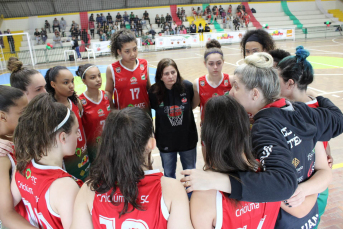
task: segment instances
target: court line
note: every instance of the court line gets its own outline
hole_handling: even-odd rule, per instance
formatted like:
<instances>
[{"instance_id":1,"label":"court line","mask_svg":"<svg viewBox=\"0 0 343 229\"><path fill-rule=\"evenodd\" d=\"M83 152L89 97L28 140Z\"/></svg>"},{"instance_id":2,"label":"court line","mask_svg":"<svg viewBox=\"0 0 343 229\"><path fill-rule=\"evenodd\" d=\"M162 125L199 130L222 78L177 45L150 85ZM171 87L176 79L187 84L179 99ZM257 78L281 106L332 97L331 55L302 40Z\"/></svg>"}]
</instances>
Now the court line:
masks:
<instances>
[{"instance_id":1,"label":"court line","mask_svg":"<svg viewBox=\"0 0 343 229\"><path fill-rule=\"evenodd\" d=\"M332 169L336 169L341 168L343 167L343 163L338 163L340 164L334 164L332 167Z\"/></svg>"},{"instance_id":2,"label":"court line","mask_svg":"<svg viewBox=\"0 0 343 229\"><path fill-rule=\"evenodd\" d=\"M312 87L307 87L313 90L317 91L321 93L326 93L326 92Z\"/></svg>"},{"instance_id":3,"label":"court line","mask_svg":"<svg viewBox=\"0 0 343 229\"><path fill-rule=\"evenodd\" d=\"M313 74L316 75L343 75L343 74Z\"/></svg>"},{"instance_id":4,"label":"court line","mask_svg":"<svg viewBox=\"0 0 343 229\"><path fill-rule=\"evenodd\" d=\"M336 91L332 92L325 92L319 95L326 95L331 94L342 93L343 91Z\"/></svg>"},{"instance_id":5,"label":"court line","mask_svg":"<svg viewBox=\"0 0 343 229\"><path fill-rule=\"evenodd\" d=\"M332 39L332 42L339 44L343 44L343 43L335 41L337 38L333 38L335 39Z\"/></svg>"},{"instance_id":6,"label":"court line","mask_svg":"<svg viewBox=\"0 0 343 229\"><path fill-rule=\"evenodd\" d=\"M334 67L339 68L343 68L343 67L341 67L333 65L325 64L311 61L308 62L321 65Z\"/></svg>"},{"instance_id":7,"label":"court line","mask_svg":"<svg viewBox=\"0 0 343 229\"><path fill-rule=\"evenodd\" d=\"M222 46L222 48L233 49L233 50L237 50L241 51L241 49L234 48L226 47Z\"/></svg>"},{"instance_id":8,"label":"court line","mask_svg":"<svg viewBox=\"0 0 343 229\"><path fill-rule=\"evenodd\" d=\"M226 62L223 63L228 64L234 66L238 66L238 65Z\"/></svg>"},{"instance_id":9,"label":"court line","mask_svg":"<svg viewBox=\"0 0 343 229\"><path fill-rule=\"evenodd\" d=\"M237 61L236 64L238 66L239 66L239 62L245 59L241 59Z\"/></svg>"},{"instance_id":10,"label":"court line","mask_svg":"<svg viewBox=\"0 0 343 229\"><path fill-rule=\"evenodd\" d=\"M188 59L192 59L201 58L199 57L187 57L189 58L184 58L172 59L175 60L181 60ZM154 62L159 62L160 60L156 61L149 61L149 63Z\"/></svg>"},{"instance_id":11,"label":"court line","mask_svg":"<svg viewBox=\"0 0 343 229\"><path fill-rule=\"evenodd\" d=\"M307 48L305 49L319 51L333 54L342 55L343 55L343 53L335 52L328 51L315 49L309 48Z\"/></svg>"}]
</instances>

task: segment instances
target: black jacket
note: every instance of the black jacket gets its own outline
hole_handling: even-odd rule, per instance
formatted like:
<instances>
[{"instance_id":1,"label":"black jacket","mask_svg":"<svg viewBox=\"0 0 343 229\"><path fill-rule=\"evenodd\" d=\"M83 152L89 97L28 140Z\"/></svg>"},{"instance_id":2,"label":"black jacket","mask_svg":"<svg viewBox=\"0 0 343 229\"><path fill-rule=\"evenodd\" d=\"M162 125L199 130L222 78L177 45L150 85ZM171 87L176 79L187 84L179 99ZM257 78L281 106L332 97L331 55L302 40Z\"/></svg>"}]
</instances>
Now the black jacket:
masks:
<instances>
[{"instance_id":1,"label":"black jacket","mask_svg":"<svg viewBox=\"0 0 343 229\"><path fill-rule=\"evenodd\" d=\"M196 25L194 24L195 25L190 25L190 32L192 33L196 33L197 31Z\"/></svg>"}]
</instances>

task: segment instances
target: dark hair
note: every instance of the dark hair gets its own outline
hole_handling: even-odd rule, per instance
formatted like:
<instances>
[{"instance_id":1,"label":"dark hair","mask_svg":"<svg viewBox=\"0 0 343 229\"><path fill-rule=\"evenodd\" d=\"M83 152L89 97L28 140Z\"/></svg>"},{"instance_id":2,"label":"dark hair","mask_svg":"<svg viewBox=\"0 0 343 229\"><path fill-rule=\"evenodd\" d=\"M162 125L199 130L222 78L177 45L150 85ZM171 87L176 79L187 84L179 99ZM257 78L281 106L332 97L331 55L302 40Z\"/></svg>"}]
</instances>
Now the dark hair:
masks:
<instances>
[{"instance_id":1,"label":"dark hair","mask_svg":"<svg viewBox=\"0 0 343 229\"><path fill-rule=\"evenodd\" d=\"M118 52L119 49L120 51L123 46L123 44L128 43L134 41L137 43L136 37L135 37L134 33L129 30L125 29L121 29L112 35L110 44L111 46L111 53L117 60L119 55Z\"/></svg>"},{"instance_id":2,"label":"dark hair","mask_svg":"<svg viewBox=\"0 0 343 229\"><path fill-rule=\"evenodd\" d=\"M94 66L96 67L96 65L90 64L83 64L85 65L80 65L77 71L75 71L75 74L81 78L82 80L82 76L85 70L89 67ZM84 77L85 79L85 76Z\"/></svg>"},{"instance_id":3,"label":"dark hair","mask_svg":"<svg viewBox=\"0 0 343 229\"><path fill-rule=\"evenodd\" d=\"M209 54L210 55L212 53L217 53L221 54L223 60L223 53L221 49L221 44L217 41L218 40L212 39L206 43L206 50L204 54L204 58L206 62Z\"/></svg>"},{"instance_id":4,"label":"dark hair","mask_svg":"<svg viewBox=\"0 0 343 229\"><path fill-rule=\"evenodd\" d=\"M60 70L67 70L69 71L67 67L63 66L56 66L54 67L49 69L46 73L45 77L46 85L45 87L47 92L54 98L55 98L55 90L51 85L51 81L53 81L55 82L56 77L59 73ZM73 96L68 97L76 106L78 103L78 98L75 92L74 90Z\"/></svg>"},{"instance_id":5,"label":"dark hair","mask_svg":"<svg viewBox=\"0 0 343 229\"><path fill-rule=\"evenodd\" d=\"M290 53L284 50L280 49L277 49L269 51L269 53L273 58L275 64L275 62L278 63L283 59L286 57L291 55Z\"/></svg>"},{"instance_id":6,"label":"dark hair","mask_svg":"<svg viewBox=\"0 0 343 229\"><path fill-rule=\"evenodd\" d=\"M310 54L309 51L305 50L302 46L298 46L296 49L296 55L294 56L290 56L283 59L277 66L281 71L280 75L286 83L289 79L293 79L300 91L301 90L307 90L307 86L312 83L314 78L314 74L312 66L306 59Z\"/></svg>"},{"instance_id":7,"label":"dark hair","mask_svg":"<svg viewBox=\"0 0 343 229\"><path fill-rule=\"evenodd\" d=\"M204 156L204 170L210 170L222 173L229 174L233 172L244 171L255 171L262 166L255 159L252 153L250 130L250 124L248 115L245 109L235 99L230 96L220 96L218 97L214 97L207 101L205 108L205 113L203 125L201 129L201 138L205 145L206 152ZM246 159L242 156L245 155Z\"/></svg>"},{"instance_id":8,"label":"dark hair","mask_svg":"<svg viewBox=\"0 0 343 229\"><path fill-rule=\"evenodd\" d=\"M16 101L19 99L24 95L23 91L13 87L2 85L0 85L0 110L6 112L8 112L10 107L12 106L16 106Z\"/></svg>"},{"instance_id":9,"label":"dark hair","mask_svg":"<svg viewBox=\"0 0 343 229\"><path fill-rule=\"evenodd\" d=\"M246 32L242 39L240 44L243 55L245 58L245 46L247 42L248 39L253 35L257 37L259 41L258 44L259 42L262 46L264 50L262 50L268 52L275 49L275 45L274 41L270 35L269 36L268 32L262 29L258 29L256 30L250 30Z\"/></svg>"},{"instance_id":10,"label":"dark hair","mask_svg":"<svg viewBox=\"0 0 343 229\"><path fill-rule=\"evenodd\" d=\"M54 101L52 97L47 94L39 94L30 102L19 119L18 125L15 130L14 135L14 141L17 163L17 170L24 176L24 171L28 163L33 159L37 162L44 156L46 156L49 149L56 144L56 135L61 132L70 133L75 121L76 121L74 113L70 111L70 116L66 123L58 130L54 133L54 129L63 121L66 116L68 110L69 109L62 104Z\"/></svg>"},{"instance_id":11,"label":"dark hair","mask_svg":"<svg viewBox=\"0 0 343 229\"><path fill-rule=\"evenodd\" d=\"M171 66L175 68L177 73L177 78L175 83L171 89L175 89L176 93L182 93L184 90L183 79L174 60L173 60L169 58L165 58L160 61L159 61L156 72L155 77L155 81L156 83L152 86L152 90L154 94L156 94L159 103L161 103L165 97L166 89L164 82L160 79L163 77L163 71L166 67Z\"/></svg>"},{"instance_id":12,"label":"dark hair","mask_svg":"<svg viewBox=\"0 0 343 229\"><path fill-rule=\"evenodd\" d=\"M119 216L133 211L134 209L143 210L138 199L138 182L144 178L144 172L141 166L145 166L151 170L151 165L150 160L147 166L145 160L146 145L153 133L153 124L151 119L148 114L141 109L136 107L128 107L121 110L113 110L107 117L102 135L102 139L98 149L97 157L91 167L89 179L87 183L93 191L100 193L105 193L112 189L111 194L109 199L113 205L117 206L122 203L113 201L113 196L118 188L124 197L124 206ZM129 211L129 204L132 205L132 210Z\"/></svg>"},{"instance_id":13,"label":"dark hair","mask_svg":"<svg viewBox=\"0 0 343 229\"><path fill-rule=\"evenodd\" d=\"M40 72L34 69L30 69L23 67L23 63L20 61L15 57L10 57L7 66L8 70L12 72L10 76L10 84L11 86L19 89L25 91L27 90L27 86L31 83L30 75L31 76L38 73Z\"/></svg>"}]
</instances>

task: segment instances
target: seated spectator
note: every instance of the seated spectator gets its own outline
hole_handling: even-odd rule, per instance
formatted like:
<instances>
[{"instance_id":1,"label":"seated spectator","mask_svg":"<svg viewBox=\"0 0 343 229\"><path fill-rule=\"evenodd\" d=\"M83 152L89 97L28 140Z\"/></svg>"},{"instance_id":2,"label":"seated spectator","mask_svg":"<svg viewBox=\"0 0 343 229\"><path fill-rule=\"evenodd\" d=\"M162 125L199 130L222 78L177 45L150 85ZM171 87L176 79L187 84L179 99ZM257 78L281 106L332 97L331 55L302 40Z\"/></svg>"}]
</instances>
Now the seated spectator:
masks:
<instances>
[{"instance_id":1,"label":"seated spectator","mask_svg":"<svg viewBox=\"0 0 343 229\"><path fill-rule=\"evenodd\" d=\"M89 18L89 21L94 21L94 14L92 13Z\"/></svg>"},{"instance_id":2,"label":"seated spectator","mask_svg":"<svg viewBox=\"0 0 343 229\"><path fill-rule=\"evenodd\" d=\"M115 22L114 26L113 27L114 30L116 31L120 29L120 24L119 26L118 22Z\"/></svg>"},{"instance_id":3,"label":"seated spectator","mask_svg":"<svg viewBox=\"0 0 343 229\"><path fill-rule=\"evenodd\" d=\"M134 19L134 23L137 25L139 21L138 15L136 15L136 17Z\"/></svg>"},{"instance_id":4,"label":"seated spectator","mask_svg":"<svg viewBox=\"0 0 343 229\"><path fill-rule=\"evenodd\" d=\"M61 46L62 47L63 47L61 39L60 32L56 30L54 33L53 39L53 43L54 45L52 46L56 47L56 44L60 44Z\"/></svg>"},{"instance_id":5,"label":"seated spectator","mask_svg":"<svg viewBox=\"0 0 343 229\"><path fill-rule=\"evenodd\" d=\"M45 44L48 37L47 32L44 28L41 28L41 33L42 43Z\"/></svg>"},{"instance_id":6,"label":"seated spectator","mask_svg":"<svg viewBox=\"0 0 343 229\"><path fill-rule=\"evenodd\" d=\"M208 25L207 23L205 26L205 32L210 32L211 30L211 29Z\"/></svg>"},{"instance_id":7,"label":"seated spectator","mask_svg":"<svg viewBox=\"0 0 343 229\"><path fill-rule=\"evenodd\" d=\"M67 24L63 17L62 16L60 23L60 28L62 31L62 36L65 37L65 32L67 25Z\"/></svg>"},{"instance_id":8,"label":"seated spectator","mask_svg":"<svg viewBox=\"0 0 343 229\"><path fill-rule=\"evenodd\" d=\"M96 21L97 25L98 23L102 24L102 17L98 14L97 13Z\"/></svg>"},{"instance_id":9,"label":"seated spectator","mask_svg":"<svg viewBox=\"0 0 343 229\"><path fill-rule=\"evenodd\" d=\"M57 27L60 32L60 25L58 20L57 19L56 17L53 22L53 30L54 32Z\"/></svg>"},{"instance_id":10,"label":"seated spectator","mask_svg":"<svg viewBox=\"0 0 343 229\"><path fill-rule=\"evenodd\" d=\"M143 19L149 21L149 25L150 23L149 13L145 10L145 12L143 14Z\"/></svg>"},{"instance_id":11,"label":"seated spectator","mask_svg":"<svg viewBox=\"0 0 343 229\"><path fill-rule=\"evenodd\" d=\"M197 32L197 28L195 24L194 25L194 21L192 21L192 24L190 26L190 33L196 33Z\"/></svg>"},{"instance_id":12,"label":"seated spectator","mask_svg":"<svg viewBox=\"0 0 343 229\"><path fill-rule=\"evenodd\" d=\"M239 31L240 24L240 20L238 16L236 16L236 17L233 21L233 23L236 31L238 29Z\"/></svg>"},{"instance_id":13,"label":"seated spectator","mask_svg":"<svg viewBox=\"0 0 343 229\"><path fill-rule=\"evenodd\" d=\"M174 30L171 28L169 28L169 35L174 35Z\"/></svg>"},{"instance_id":14,"label":"seated spectator","mask_svg":"<svg viewBox=\"0 0 343 229\"><path fill-rule=\"evenodd\" d=\"M228 14L232 14L232 5L229 5L228 12Z\"/></svg>"},{"instance_id":15,"label":"seated spectator","mask_svg":"<svg viewBox=\"0 0 343 229\"><path fill-rule=\"evenodd\" d=\"M121 21L120 25L120 29L125 29L126 27L124 21ZM133 22L132 20L131 24ZM118 23L117 21L116 23Z\"/></svg>"},{"instance_id":16,"label":"seated spectator","mask_svg":"<svg viewBox=\"0 0 343 229\"><path fill-rule=\"evenodd\" d=\"M223 28L226 29L227 28L226 17L223 17L222 20Z\"/></svg>"},{"instance_id":17,"label":"seated spectator","mask_svg":"<svg viewBox=\"0 0 343 229\"><path fill-rule=\"evenodd\" d=\"M131 12L130 17L130 25L133 20L134 22L135 14L134 16L133 12Z\"/></svg>"},{"instance_id":18,"label":"seated spectator","mask_svg":"<svg viewBox=\"0 0 343 229\"><path fill-rule=\"evenodd\" d=\"M154 37L156 33L156 32L153 28L151 24L150 25L150 29L148 33L152 35L152 39L154 39Z\"/></svg>"},{"instance_id":19,"label":"seated spectator","mask_svg":"<svg viewBox=\"0 0 343 229\"><path fill-rule=\"evenodd\" d=\"M136 37L139 36L137 34L136 23L135 25L134 21L132 21L130 26L130 30L135 33Z\"/></svg>"},{"instance_id":20,"label":"seated spectator","mask_svg":"<svg viewBox=\"0 0 343 229\"><path fill-rule=\"evenodd\" d=\"M125 11L123 15L123 19L125 23L128 22L126 23L130 23L129 16L126 11Z\"/></svg>"},{"instance_id":21,"label":"seated spectator","mask_svg":"<svg viewBox=\"0 0 343 229\"><path fill-rule=\"evenodd\" d=\"M107 24L107 20L105 16L101 13L101 15L100 15L102 19L102 25Z\"/></svg>"},{"instance_id":22,"label":"seated spectator","mask_svg":"<svg viewBox=\"0 0 343 229\"><path fill-rule=\"evenodd\" d=\"M113 26L113 24L111 24L110 23L109 28L106 33L107 40L110 40L111 38Z\"/></svg>"},{"instance_id":23,"label":"seated spectator","mask_svg":"<svg viewBox=\"0 0 343 229\"><path fill-rule=\"evenodd\" d=\"M116 22L121 22L122 21L122 17L119 12L118 12L116 16Z\"/></svg>"},{"instance_id":24,"label":"seated spectator","mask_svg":"<svg viewBox=\"0 0 343 229\"><path fill-rule=\"evenodd\" d=\"M92 37L94 40L94 28L95 30L94 20L90 20L89 23L89 29Z\"/></svg>"},{"instance_id":25,"label":"seated spectator","mask_svg":"<svg viewBox=\"0 0 343 229\"><path fill-rule=\"evenodd\" d=\"M79 25L74 21L73 20L71 26L74 26L74 28L79 28Z\"/></svg>"},{"instance_id":26,"label":"seated spectator","mask_svg":"<svg viewBox=\"0 0 343 229\"><path fill-rule=\"evenodd\" d=\"M242 6L241 5L240 3L237 7L237 12L241 11Z\"/></svg>"},{"instance_id":27,"label":"seated spectator","mask_svg":"<svg viewBox=\"0 0 343 229\"><path fill-rule=\"evenodd\" d=\"M106 17L108 25L109 24L113 22L112 19L112 17L110 13L109 12L107 16Z\"/></svg>"},{"instance_id":28,"label":"seated spectator","mask_svg":"<svg viewBox=\"0 0 343 229\"><path fill-rule=\"evenodd\" d=\"M76 51L78 58L77 60L82 60L81 55L79 50L79 46L77 37L73 36L72 39L71 43L72 45L72 49Z\"/></svg>"},{"instance_id":29,"label":"seated spectator","mask_svg":"<svg viewBox=\"0 0 343 229\"><path fill-rule=\"evenodd\" d=\"M157 26L160 27L161 21L161 20L158 14L157 14L155 18L155 24L159 25Z\"/></svg>"},{"instance_id":30,"label":"seated spectator","mask_svg":"<svg viewBox=\"0 0 343 229\"><path fill-rule=\"evenodd\" d=\"M110 26L111 35L115 33L117 31L116 27L112 24Z\"/></svg>"},{"instance_id":31,"label":"seated spectator","mask_svg":"<svg viewBox=\"0 0 343 229\"><path fill-rule=\"evenodd\" d=\"M163 28L164 32L165 35L169 35L169 25L166 21Z\"/></svg>"},{"instance_id":32,"label":"seated spectator","mask_svg":"<svg viewBox=\"0 0 343 229\"><path fill-rule=\"evenodd\" d=\"M202 11L200 7L198 7L197 11L197 15L198 17L202 17Z\"/></svg>"},{"instance_id":33,"label":"seated spectator","mask_svg":"<svg viewBox=\"0 0 343 229\"><path fill-rule=\"evenodd\" d=\"M34 35L35 36L36 44L36 45L40 45L39 44L41 40L41 34L36 27Z\"/></svg>"},{"instance_id":34,"label":"seated spectator","mask_svg":"<svg viewBox=\"0 0 343 229\"><path fill-rule=\"evenodd\" d=\"M100 30L100 35L99 33L100 39L99 37L100 41L106 41L106 36L102 30Z\"/></svg>"},{"instance_id":35,"label":"seated spectator","mask_svg":"<svg viewBox=\"0 0 343 229\"><path fill-rule=\"evenodd\" d=\"M49 29L49 33L51 33L51 28L50 24L46 19L45 21L45 29Z\"/></svg>"},{"instance_id":36,"label":"seated spectator","mask_svg":"<svg viewBox=\"0 0 343 229\"><path fill-rule=\"evenodd\" d=\"M228 25L229 29L233 30L233 19L232 14L228 14L226 18L226 22Z\"/></svg>"},{"instance_id":37,"label":"seated spectator","mask_svg":"<svg viewBox=\"0 0 343 229\"><path fill-rule=\"evenodd\" d=\"M148 28L146 20L145 21L144 16L140 21L140 23L142 27L143 30L144 28L145 27L148 31Z\"/></svg>"},{"instance_id":38,"label":"seated spectator","mask_svg":"<svg viewBox=\"0 0 343 229\"><path fill-rule=\"evenodd\" d=\"M193 17L194 17L194 20L196 20L197 14L197 12L194 8L193 6L191 9Z\"/></svg>"},{"instance_id":39,"label":"seated spectator","mask_svg":"<svg viewBox=\"0 0 343 229\"><path fill-rule=\"evenodd\" d=\"M187 30L185 26L183 26L182 31L183 34L187 34Z\"/></svg>"},{"instance_id":40,"label":"seated spectator","mask_svg":"<svg viewBox=\"0 0 343 229\"><path fill-rule=\"evenodd\" d=\"M165 24L166 21L164 16L163 15L162 13L160 20L161 24L161 28L163 28Z\"/></svg>"},{"instance_id":41,"label":"seated spectator","mask_svg":"<svg viewBox=\"0 0 343 229\"><path fill-rule=\"evenodd\" d=\"M245 5L241 4L241 7L244 13L246 12L245 7Z\"/></svg>"},{"instance_id":42,"label":"seated spectator","mask_svg":"<svg viewBox=\"0 0 343 229\"><path fill-rule=\"evenodd\" d=\"M208 5L206 9L207 15L209 15L210 14L211 16L211 12L210 5Z\"/></svg>"},{"instance_id":43,"label":"seated spectator","mask_svg":"<svg viewBox=\"0 0 343 229\"><path fill-rule=\"evenodd\" d=\"M169 16L169 13L167 13L166 18L166 22L171 23L172 22L172 18L170 14Z\"/></svg>"},{"instance_id":44,"label":"seated spectator","mask_svg":"<svg viewBox=\"0 0 343 229\"><path fill-rule=\"evenodd\" d=\"M199 33L203 33L204 31L204 29L201 23L199 23L198 32Z\"/></svg>"},{"instance_id":45,"label":"seated spectator","mask_svg":"<svg viewBox=\"0 0 343 229\"><path fill-rule=\"evenodd\" d=\"M139 19L137 25L136 23L137 36L141 36L143 35L142 32L142 26L143 28L142 20ZM140 35L139 34L140 32Z\"/></svg>"},{"instance_id":46,"label":"seated spectator","mask_svg":"<svg viewBox=\"0 0 343 229\"><path fill-rule=\"evenodd\" d=\"M174 32L175 35L175 30L177 26L174 20L173 23L171 26L171 27Z\"/></svg>"},{"instance_id":47,"label":"seated spectator","mask_svg":"<svg viewBox=\"0 0 343 229\"><path fill-rule=\"evenodd\" d=\"M213 6L212 10L212 14L215 15L217 7L218 6Z\"/></svg>"}]
</instances>

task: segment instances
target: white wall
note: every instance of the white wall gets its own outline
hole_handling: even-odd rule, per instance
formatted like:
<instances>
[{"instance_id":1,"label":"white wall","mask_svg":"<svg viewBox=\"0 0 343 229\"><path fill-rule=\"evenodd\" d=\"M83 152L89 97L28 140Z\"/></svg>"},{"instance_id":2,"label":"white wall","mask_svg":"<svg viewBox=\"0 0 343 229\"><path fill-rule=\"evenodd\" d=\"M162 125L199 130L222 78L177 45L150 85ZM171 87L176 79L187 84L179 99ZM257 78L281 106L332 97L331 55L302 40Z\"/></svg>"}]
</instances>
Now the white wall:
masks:
<instances>
[{"instance_id":1,"label":"white wall","mask_svg":"<svg viewBox=\"0 0 343 229\"><path fill-rule=\"evenodd\" d=\"M343 12L343 2L340 0L336 0L336 7L334 8L339 9Z\"/></svg>"}]
</instances>

